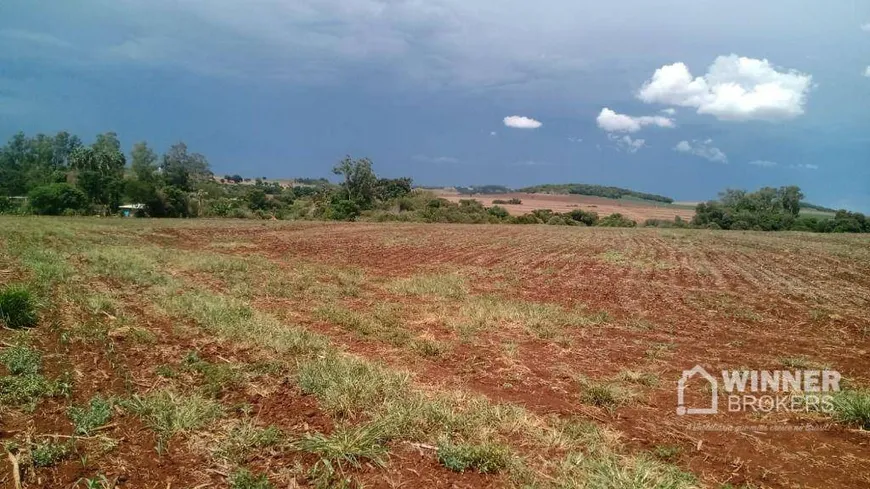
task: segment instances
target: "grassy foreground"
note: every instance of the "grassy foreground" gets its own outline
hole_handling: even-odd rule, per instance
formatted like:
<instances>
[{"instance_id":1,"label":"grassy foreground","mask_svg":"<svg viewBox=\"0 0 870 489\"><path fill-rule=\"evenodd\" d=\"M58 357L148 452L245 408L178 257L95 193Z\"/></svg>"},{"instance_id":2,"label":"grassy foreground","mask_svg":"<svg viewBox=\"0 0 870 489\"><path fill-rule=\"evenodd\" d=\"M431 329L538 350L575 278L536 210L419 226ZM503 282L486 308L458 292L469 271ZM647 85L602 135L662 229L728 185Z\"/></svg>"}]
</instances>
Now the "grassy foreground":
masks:
<instances>
[{"instance_id":1,"label":"grassy foreground","mask_svg":"<svg viewBox=\"0 0 870 489\"><path fill-rule=\"evenodd\" d=\"M540 416L513 404L499 404L472 393L427 383L408 372L357 356L334 345L328 337L285 320L255 305L260 295L298 297L315 304L313 314L347 328L382 337L427 356L440 354L439 341L401 332L387 309L364 315L338 305L343 298L356 296L365 279L361 272L305 262L289 268L277 267L258 255L231 257L216 251L164 249L148 235L157 223L46 219L2 219L0 266L7 281L32 294L39 319L33 329L4 330L2 358L7 374L0 378L0 398L8 457L25 487L51 486L49 481L86 487L112 487L119 482L177 481L172 487L214 482L236 488L282 487L289 481L315 487L382 485L391 477L390 464L407 464L407 457L392 455L418 449L438 478L476 484L524 487L694 487L696 478L648 454L623 449L617 433L589 419ZM313 397L318 426L284 425L256 409L276 391L291 392L288 408ZM458 296L465 285L454 277L426 277L389 285L396 293ZM137 472L136 451L126 449L130 435L144 457L185 460L201 467L180 480L178 474ZM544 328L545 318L581 323L601 320L579 312L522 308L505 311L530 328ZM468 306L473 327L485 327L498 307L473 303ZM137 364L138 359L175 358L166 364ZM490 474L478 482L460 478L464 473Z\"/></svg>"}]
</instances>

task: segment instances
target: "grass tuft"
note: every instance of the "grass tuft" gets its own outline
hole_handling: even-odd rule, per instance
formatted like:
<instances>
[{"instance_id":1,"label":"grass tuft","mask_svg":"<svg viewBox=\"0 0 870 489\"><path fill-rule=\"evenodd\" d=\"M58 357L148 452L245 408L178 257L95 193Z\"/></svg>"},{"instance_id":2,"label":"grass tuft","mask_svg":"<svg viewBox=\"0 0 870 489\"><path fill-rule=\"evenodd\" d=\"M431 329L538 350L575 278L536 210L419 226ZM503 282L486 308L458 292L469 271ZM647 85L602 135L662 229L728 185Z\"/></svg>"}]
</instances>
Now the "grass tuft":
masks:
<instances>
[{"instance_id":1,"label":"grass tuft","mask_svg":"<svg viewBox=\"0 0 870 489\"><path fill-rule=\"evenodd\" d=\"M624 387L614 382L597 382L587 379L579 379L581 390L581 400L585 403L597 406L611 409L628 403L633 397L633 393Z\"/></svg>"},{"instance_id":2,"label":"grass tuft","mask_svg":"<svg viewBox=\"0 0 870 489\"><path fill-rule=\"evenodd\" d=\"M254 450L276 445L280 441L282 433L275 425L263 428L256 426L249 418L239 422L234 423L229 427L213 452L215 458L233 463L243 463Z\"/></svg>"},{"instance_id":3,"label":"grass tuft","mask_svg":"<svg viewBox=\"0 0 870 489\"><path fill-rule=\"evenodd\" d=\"M31 327L36 325L38 319L36 308L35 300L31 292L24 287L17 285L10 285L0 290L0 322L9 328L16 329Z\"/></svg>"},{"instance_id":4,"label":"grass tuft","mask_svg":"<svg viewBox=\"0 0 870 489\"><path fill-rule=\"evenodd\" d=\"M581 466L586 475L586 483L584 487L596 488L653 489L684 489L695 488L697 483L695 477L671 465L644 456L632 457L619 456L614 453L589 458L581 462Z\"/></svg>"},{"instance_id":5,"label":"grass tuft","mask_svg":"<svg viewBox=\"0 0 870 489\"><path fill-rule=\"evenodd\" d=\"M496 473L508 467L511 460L511 451L503 445L489 443L483 444L448 443L441 444L438 450L438 461L447 468L456 472L463 472L467 470L475 470L482 473Z\"/></svg>"},{"instance_id":6,"label":"grass tuft","mask_svg":"<svg viewBox=\"0 0 870 489\"><path fill-rule=\"evenodd\" d=\"M73 445L70 443L62 443L52 440L47 440L36 444L31 448L30 455L30 461L34 467L50 467L55 465L69 456L73 450Z\"/></svg>"},{"instance_id":7,"label":"grass tuft","mask_svg":"<svg viewBox=\"0 0 870 489\"><path fill-rule=\"evenodd\" d=\"M419 275L397 280L389 288L390 291L397 294L412 295L427 295L440 297L457 299L465 297L468 293L468 286L465 278L458 274L437 274L435 275Z\"/></svg>"},{"instance_id":8,"label":"grass tuft","mask_svg":"<svg viewBox=\"0 0 870 489\"><path fill-rule=\"evenodd\" d=\"M223 411L222 407L215 401L193 393L179 394L171 390L162 390L150 394L144 397L136 396L122 404L126 408L143 419L149 427L157 433L159 438L158 449L162 451L163 446L168 439L178 433L186 433L201 428L222 415Z\"/></svg>"},{"instance_id":9,"label":"grass tuft","mask_svg":"<svg viewBox=\"0 0 870 489\"><path fill-rule=\"evenodd\" d=\"M200 375L203 382L202 390L204 394L211 397L215 397L225 390L232 387L240 382L240 373L229 364L217 364L209 362L201 358L198 353L194 351L189 351L182 361L182 365L187 369Z\"/></svg>"},{"instance_id":10,"label":"grass tuft","mask_svg":"<svg viewBox=\"0 0 870 489\"><path fill-rule=\"evenodd\" d=\"M387 400L407 397L409 390L409 378L406 373L390 371L382 367L354 358L333 354L301 364L298 373L300 388L306 393L316 395L321 405L328 413L343 417L349 417L357 414L366 409L375 409Z\"/></svg>"},{"instance_id":11,"label":"grass tuft","mask_svg":"<svg viewBox=\"0 0 870 489\"><path fill-rule=\"evenodd\" d=\"M4 364L11 375L29 375L36 374L40 371L42 355L38 350L22 345L7 348L0 352L0 363Z\"/></svg>"},{"instance_id":12,"label":"grass tuft","mask_svg":"<svg viewBox=\"0 0 870 489\"><path fill-rule=\"evenodd\" d=\"M265 475L255 475L246 469L242 469L230 475L229 482L230 489L272 489L274 486L270 483Z\"/></svg>"},{"instance_id":13,"label":"grass tuft","mask_svg":"<svg viewBox=\"0 0 870 489\"><path fill-rule=\"evenodd\" d=\"M68 416L75 426L75 433L79 435L89 436L95 429L105 425L111 419L113 403L99 395L95 395L86 406L74 406L69 408L67 412Z\"/></svg>"},{"instance_id":14,"label":"grass tuft","mask_svg":"<svg viewBox=\"0 0 870 489\"><path fill-rule=\"evenodd\" d=\"M362 426L339 428L329 435L318 433L306 436L294 443L294 447L299 450L317 455L332 464L342 467L346 464L355 467L361 467L363 461L367 461L379 466L385 466L388 452L384 442L388 434L383 425L376 423L369 423Z\"/></svg>"},{"instance_id":15,"label":"grass tuft","mask_svg":"<svg viewBox=\"0 0 870 489\"><path fill-rule=\"evenodd\" d=\"M840 422L847 424L858 426L866 430L870 428L870 391L852 390L845 390L837 393L833 398L833 416Z\"/></svg>"},{"instance_id":16,"label":"grass tuft","mask_svg":"<svg viewBox=\"0 0 870 489\"><path fill-rule=\"evenodd\" d=\"M648 387L654 387L658 385L660 381L658 375L648 372L644 372L628 370L624 370L617 376L617 380L629 383L636 384Z\"/></svg>"}]
</instances>

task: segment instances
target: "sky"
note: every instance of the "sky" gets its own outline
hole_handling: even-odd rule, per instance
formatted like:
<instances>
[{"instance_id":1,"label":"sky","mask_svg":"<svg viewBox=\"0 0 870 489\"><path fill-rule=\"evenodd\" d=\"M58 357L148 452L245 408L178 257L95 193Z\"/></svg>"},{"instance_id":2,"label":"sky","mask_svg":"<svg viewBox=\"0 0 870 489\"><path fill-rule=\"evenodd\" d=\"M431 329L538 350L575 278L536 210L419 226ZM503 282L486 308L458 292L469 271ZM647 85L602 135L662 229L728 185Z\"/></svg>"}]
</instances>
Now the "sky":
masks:
<instances>
[{"instance_id":1,"label":"sky","mask_svg":"<svg viewBox=\"0 0 870 489\"><path fill-rule=\"evenodd\" d=\"M144 139L161 152L178 140L208 157L214 172L274 178L329 176L332 165L347 154L370 157L379 176L411 176L418 185L500 184L515 187L544 183L577 182L620 186L686 200L708 200L724 189L798 184L812 203L870 212L870 2L801 0L542 0L75 0L4 0L0 6L0 140L20 131L30 134L67 130L89 141L103 131L116 131L126 148Z\"/></svg>"}]
</instances>

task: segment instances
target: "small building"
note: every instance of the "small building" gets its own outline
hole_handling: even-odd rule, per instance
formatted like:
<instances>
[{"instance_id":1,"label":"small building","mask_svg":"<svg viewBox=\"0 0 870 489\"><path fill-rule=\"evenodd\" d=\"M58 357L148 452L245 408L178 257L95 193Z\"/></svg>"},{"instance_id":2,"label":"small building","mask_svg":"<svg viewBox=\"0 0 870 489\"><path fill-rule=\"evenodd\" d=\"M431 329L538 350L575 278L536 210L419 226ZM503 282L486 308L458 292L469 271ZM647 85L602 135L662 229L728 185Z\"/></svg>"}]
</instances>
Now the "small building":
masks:
<instances>
[{"instance_id":1,"label":"small building","mask_svg":"<svg viewBox=\"0 0 870 489\"><path fill-rule=\"evenodd\" d=\"M139 204L128 204L119 206L119 209L123 217L130 217L135 216L137 211L144 211L146 207L145 204L137 203Z\"/></svg>"}]
</instances>

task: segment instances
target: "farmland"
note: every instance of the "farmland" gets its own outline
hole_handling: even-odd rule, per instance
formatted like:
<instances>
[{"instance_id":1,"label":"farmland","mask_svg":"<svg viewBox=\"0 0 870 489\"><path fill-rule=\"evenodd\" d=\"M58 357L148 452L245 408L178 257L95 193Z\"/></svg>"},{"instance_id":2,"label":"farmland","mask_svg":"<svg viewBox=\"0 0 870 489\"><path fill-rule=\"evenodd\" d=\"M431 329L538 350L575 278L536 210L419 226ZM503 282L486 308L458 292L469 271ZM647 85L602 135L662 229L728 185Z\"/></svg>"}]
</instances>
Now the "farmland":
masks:
<instances>
[{"instance_id":1,"label":"farmland","mask_svg":"<svg viewBox=\"0 0 870 489\"><path fill-rule=\"evenodd\" d=\"M870 238L860 235L538 226L0 217L0 283L25 285L38 299L39 322L32 330L1 330L0 434L8 454L0 465L0 486L13 487L13 473L20 474L23 487L68 487L104 481L102 487L547 487L624 488L757 487L867 487L870 482L870 439L860 421L815 412L721 413L700 418L676 415L676 384L682 371L699 364L712 369L836 368L852 392L870 388ZM752 427L738 431L699 429L699 424Z\"/></svg>"},{"instance_id":2,"label":"farmland","mask_svg":"<svg viewBox=\"0 0 870 489\"><path fill-rule=\"evenodd\" d=\"M593 196L570 194L545 194L516 192L500 194L479 194L468 196L445 190L439 190L436 194L453 202L457 202L462 199L472 199L477 200L486 206L492 206L494 200L500 200L519 199L522 203L513 205L502 205L512 215L518 216L529 213L538 209L549 209L555 212L563 213L578 209L595 212L602 216L619 213L637 222L642 223L647 219L673 220L677 216L689 222L695 213L693 205L672 204L636 199L615 199Z\"/></svg>"}]
</instances>

